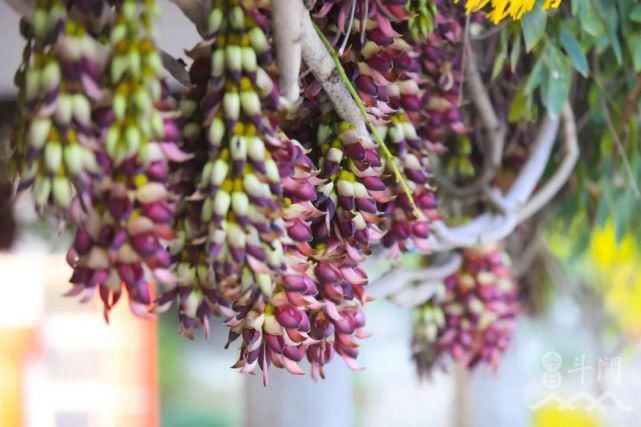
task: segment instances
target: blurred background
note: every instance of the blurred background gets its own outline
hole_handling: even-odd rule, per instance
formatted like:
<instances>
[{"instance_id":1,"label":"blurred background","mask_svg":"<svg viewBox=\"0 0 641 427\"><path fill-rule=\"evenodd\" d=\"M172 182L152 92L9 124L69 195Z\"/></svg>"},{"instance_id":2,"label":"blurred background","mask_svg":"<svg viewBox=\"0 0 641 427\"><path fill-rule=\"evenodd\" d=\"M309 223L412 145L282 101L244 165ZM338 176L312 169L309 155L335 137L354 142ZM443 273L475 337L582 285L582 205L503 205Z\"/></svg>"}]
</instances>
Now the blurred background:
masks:
<instances>
[{"instance_id":1,"label":"blurred background","mask_svg":"<svg viewBox=\"0 0 641 427\"><path fill-rule=\"evenodd\" d=\"M19 199L16 213L20 232L12 251L0 255L0 426L68 427L221 426L305 426L573 427L593 426L638 427L641 410L641 361L638 340L641 330L641 258L635 236L623 234L606 218L598 229L586 230L579 217L569 224L554 225L536 241L547 248L548 258L529 260L548 274L521 278L529 302L510 351L496 373L482 368L471 374L452 367L420 382L416 376L410 350L412 314L382 299L367 306L368 329L375 332L362 343L361 362L367 369L352 373L336 358L324 382L315 383L308 377L294 377L271 370L269 387L264 388L258 378L245 377L228 368L235 362L235 351L225 351L226 331L213 327L211 339L190 341L177 334L175 319L170 314L157 321L134 318L123 303L116 307L107 326L97 301L84 304L62 296L68 289L69 270L63 256L71 236L56 232L55 224L40 223L26 194ZM22 44L18 30L18 17L0 1L0 24L4 30L0 43L0 138L7 139L14 102L13 74L19 63ZM166 50L177 57L199 38L174 7L162 0L164 12L158 36Z\"/></svg>"}]
</instances>

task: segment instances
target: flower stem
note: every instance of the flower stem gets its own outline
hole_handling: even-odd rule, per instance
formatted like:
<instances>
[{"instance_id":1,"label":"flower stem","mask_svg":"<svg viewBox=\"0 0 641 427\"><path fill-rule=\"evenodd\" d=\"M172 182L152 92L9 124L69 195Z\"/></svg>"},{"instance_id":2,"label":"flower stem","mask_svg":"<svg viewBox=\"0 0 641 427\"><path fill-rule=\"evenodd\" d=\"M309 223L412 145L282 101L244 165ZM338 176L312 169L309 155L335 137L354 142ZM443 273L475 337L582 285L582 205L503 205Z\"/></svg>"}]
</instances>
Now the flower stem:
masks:
<instances>
[{"instance_id":1,"label":"flower stem","mask_svg":"<svg viewBox=\"0 0 641 427\"><path fill-rule=\"evenodd\" d=\"M412 195L411 190L405 178L395 162L395 157L391 152L378 133L374 124L371 120L367 111L359 96L351 82L347 76L336 51L329 41L314 22L314 27L319 36L334 62L338 73L343 83L349 92L357 106L373 138L380 148L384 157L388 162L396 180L401 186L408 199L414 214L418 219L422 216L421 212L417 207Z\"/></svg>"}]
</instances>

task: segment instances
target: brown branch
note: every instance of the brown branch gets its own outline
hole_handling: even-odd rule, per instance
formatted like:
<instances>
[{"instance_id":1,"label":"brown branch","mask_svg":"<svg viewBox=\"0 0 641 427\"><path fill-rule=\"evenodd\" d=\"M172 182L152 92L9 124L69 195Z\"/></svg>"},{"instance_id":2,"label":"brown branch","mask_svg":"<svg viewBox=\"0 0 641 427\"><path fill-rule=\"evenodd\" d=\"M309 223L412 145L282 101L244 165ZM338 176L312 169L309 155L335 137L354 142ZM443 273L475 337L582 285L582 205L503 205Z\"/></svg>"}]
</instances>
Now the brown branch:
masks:
<instances>
[{"instance_id":1,"label":"brown branch","mask_svg":"<svg viewBox=\"0 0 641 427\"><path fill-rule=\"evenodd\" d=\"M300 89L299 82L301 63L301 41L302 23L303 15L308 13L300 0L272 0L272 12L274 39L276 54L279 70L279 84L281 92L284 98L291 102L296 101L300 94Z\"/></svg>"}]
</instances>

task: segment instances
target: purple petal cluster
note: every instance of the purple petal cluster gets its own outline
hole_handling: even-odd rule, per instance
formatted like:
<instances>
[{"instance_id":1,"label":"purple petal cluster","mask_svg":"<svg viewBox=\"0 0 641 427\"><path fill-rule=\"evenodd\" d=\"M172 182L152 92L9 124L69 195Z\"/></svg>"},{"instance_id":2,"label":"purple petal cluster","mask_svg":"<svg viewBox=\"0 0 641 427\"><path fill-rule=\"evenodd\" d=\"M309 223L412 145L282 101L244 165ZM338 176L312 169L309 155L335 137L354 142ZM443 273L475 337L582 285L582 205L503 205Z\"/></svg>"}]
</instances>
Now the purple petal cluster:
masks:
<instances>
[{"instance_id":1,"label":"purple petal cluster","mask_svg":"<svg viewBox=\"0 0 641 427\"><path fill-rule=\"evenodd\" d=\"M416 309L414 327L413 350L419 374L428 374L435 365L442 364L449 358L470 369L485 363L495 369L499 366L501 356L508 347L516 326L516 317L519 311L518 296L516 285L509 266L509 261L506 254L496 247L469 249L464 252L464 263L459 271L444 280L445 292Z\"/></svg>"}]
</instances>

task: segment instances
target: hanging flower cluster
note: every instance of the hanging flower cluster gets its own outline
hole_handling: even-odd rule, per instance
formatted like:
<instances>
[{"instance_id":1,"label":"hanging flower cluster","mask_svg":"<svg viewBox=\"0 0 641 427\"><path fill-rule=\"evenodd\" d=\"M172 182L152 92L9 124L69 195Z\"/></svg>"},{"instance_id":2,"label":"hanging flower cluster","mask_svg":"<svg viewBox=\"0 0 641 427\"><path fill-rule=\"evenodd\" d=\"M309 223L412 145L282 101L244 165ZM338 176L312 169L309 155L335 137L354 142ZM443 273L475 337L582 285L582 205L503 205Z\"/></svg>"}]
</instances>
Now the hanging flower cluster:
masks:
<instances>
[{"instance_id":1,"label":"hanging flower cluster","mask_svg":"<svg viewBox=\"0 0 641 427\"><path fill-rule=\"evenodd\" d=\"M394 257L413 250L428 251L432 221L439 218L430 169L431 157L444 152L449 138L466 134L460 110L464 9L442 0L340 0L319 2L314 14L319 29L334 45L347 75L376 128L371 137L342 120L312 74L303 72L301 100L293 105L280 100L268 2L245 0L209 0L203 38L190 52L189 88L175 100L163 78L161 56L152 39L153 21L158 12L155 0L38 0L31 25L23 25L28 41L16 80L20 89L20 114L14 139L22 188L31 188L39 211L50 211L75 228L75 239L66 257L73 270L70 293L88 300L99 293L106 317L125 292L132 312L143 317L176 307L180 333L193 338L199 328L208 336L210 320L218 316L228 328L228 346L237 341L240 353L234 367L248 374L260 369L265 382L271 365L301 375L300 362L307 358L313 378L324 377L324 366L338 354L352 369L358 369L359 340L364 337L367 274L361 266L377 244L387 248ZM429 302L417 312L418 365L430 367L446 353L470 367L482 360L494 364L507 343L517 303L507 270L497 251L468 251L464 269L446 280L445 295ZM468 2L468 12L486 4Z\"/></svg>"},{"instance_id":2,"label":"hanging flower cluster","mask_svg":"<svg viewBox=\"0 0 641 427\"><path fill-rule=\"evenodd\" d=\"M169 162L174 154L178 133L172 120L163 113L163 109L172 109L160 76L162 67L159 55L150 37L152 19L157 12L155 3L150 0L141 4L134 0L125 0L114 9L115 21L110 33L111 55L104 71L104 91L108 93L108 105L95 109L96 131L102 147L97 156L102 173L92 182L90 198L84 201L85 211L78 214L78 228L73 246L67 257L74 270L71 280L74 286L70 294L86 293L85 299L98 289L105 306L105 317L126 289L132 311L143 316L153 300L148 274L160 283L172 280L169 273L170 258L164 241L173 239L173 201L166 185L169 171Z\"/></svg>"},{"instance_id":3,"label":"hanging flower cluster","mask_svg":"<svg viewBox=\"0 0 641 427\"><path fill-rule=\"evenodd\" d=\"M465 6L467 13L476 12L481 10L491 3L491 10L487 16L494 24L498 24L509 16L514 20L518 20L526 13L532 10L538 1L534 0L466 0ZM562 0L545 0L542 7L546 10L558 8ZM460 0L454 0L456 4Z\"/></svg>"},{"instance_id":4,"label":"hanging flower cluster","mask_svg":"<svg viewBox=\"0 0 641 427\"><path fill-rule=\"evenodd\" d=\"M29 41L23 53L23 62L16 79L20 87L21 112L14 138L15 150L21 158L20 164L21 188L32 188L36 207L41 211L49 207L63 218L75 193L87 193L92 174L100 173L95 156L97 147L92 118L92 103L100 99L100 65L97 59L97 43L80 21L68 14L68 9L62 0L39 1L31 24L22 24Z\"/></svg>"},{"instance_id":5,"label":"hanging flower cluster","mask_svg":"<svg viewBox=\"0 0 641 427\"><path fill-rule=\"evenodd\" d=\"M496 369L500 361L501 356L508 346L516 326L515 318L518 313L518 296L515 282L511 274L507 254L494 247L464 250L464 263L459 271L445 279L443 291L418 308L414 314L414 330L412 348L419 375L428 375L436 365L442 365L450 358L460 365L471 368L484 363Z\"/></svg>"}]
</instances>

